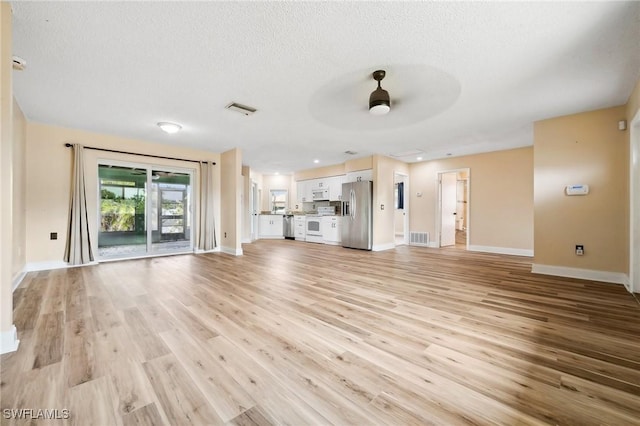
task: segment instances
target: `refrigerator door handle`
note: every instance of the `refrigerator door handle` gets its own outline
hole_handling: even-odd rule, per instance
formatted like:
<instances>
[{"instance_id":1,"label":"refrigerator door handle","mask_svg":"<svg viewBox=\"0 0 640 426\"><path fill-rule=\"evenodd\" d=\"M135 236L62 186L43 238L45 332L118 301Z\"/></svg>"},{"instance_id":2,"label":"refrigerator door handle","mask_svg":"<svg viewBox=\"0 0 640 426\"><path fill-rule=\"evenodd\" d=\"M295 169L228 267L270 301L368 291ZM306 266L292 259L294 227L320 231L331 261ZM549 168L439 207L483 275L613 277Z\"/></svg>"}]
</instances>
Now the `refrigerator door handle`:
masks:
<instances>
[{"instance_id":1,"label":"refrigerator door handle","mask_svg":"<svg viewBox=\"0 0 640 426\"><path fill-rule=\"evenodd\" d=\"M351 198L352 202L351 211L351 215L352 219L355 219L356 211L356 199L355 192L352 188L351 193Z\"/></svg>"}]
</instances>

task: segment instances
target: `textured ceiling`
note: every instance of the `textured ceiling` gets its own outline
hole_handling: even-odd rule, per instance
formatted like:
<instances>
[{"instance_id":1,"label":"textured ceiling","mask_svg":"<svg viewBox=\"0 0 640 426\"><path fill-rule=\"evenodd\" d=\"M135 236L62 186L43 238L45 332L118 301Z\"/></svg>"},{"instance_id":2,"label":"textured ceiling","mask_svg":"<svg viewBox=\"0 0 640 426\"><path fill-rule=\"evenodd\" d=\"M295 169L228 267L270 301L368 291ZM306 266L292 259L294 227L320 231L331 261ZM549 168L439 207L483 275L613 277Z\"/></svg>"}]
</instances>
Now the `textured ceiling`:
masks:
<instances>
[{"instance_id":1,"label":"textured ceiling","mask_svg":"<svg viewBox=\"0 0 640 426\"><path fill-rule=\"evenodd\" d=\"M14 14L14 53L27 61L27 70L14 74L14 94L29 120L219 152L238 147L243 150L244 163L261 172L287 172L343 162L349 149L362 155L412 153L401 159L414 162L417 151L426 159L532 145L532 121L556 116L624 104L640 74L640 2L600 2L160 2L12 2ZM381 85L390 93L393 108L387 116L370 116L367 109L368 96L377 86L370 73L381 68L388 72ZM253 116L246 116L224 109L233 100L259 109ZM167 136L155 125L159 121L174 121L184 126L181 132Z\"/></svg>"}]
</instances>

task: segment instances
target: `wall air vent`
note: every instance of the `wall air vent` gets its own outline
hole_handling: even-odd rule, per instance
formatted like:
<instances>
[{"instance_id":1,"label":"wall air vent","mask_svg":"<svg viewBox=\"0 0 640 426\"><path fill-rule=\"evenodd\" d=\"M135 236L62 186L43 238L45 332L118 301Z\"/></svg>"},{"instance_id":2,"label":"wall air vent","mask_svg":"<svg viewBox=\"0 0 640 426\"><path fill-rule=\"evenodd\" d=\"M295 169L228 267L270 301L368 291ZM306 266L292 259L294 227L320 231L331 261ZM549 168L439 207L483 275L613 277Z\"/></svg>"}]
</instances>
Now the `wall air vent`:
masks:
<instances>
[{"instance_id":1,"label":"wall air vent","mask_svg":"<svg viewBox=\"0 0 640 426\"><path fill-rule=\"evenodd\" d=\"M241 113L247 116L251 115L257 111L257 109L241 104L234 102L233 102L228 105L224 108Z\"/></svg>"},{"instance_id":2,"label":"wall air vent","mask_svg":"<svg viewBox=\"0 0 640 426\"><path fill-rule=\"evenodd\" d=\"M427 232L415 232L411 231L410 234L410 245L421 246L428 246L429 244L429 233Z\"/></svg>"}]
</instances>

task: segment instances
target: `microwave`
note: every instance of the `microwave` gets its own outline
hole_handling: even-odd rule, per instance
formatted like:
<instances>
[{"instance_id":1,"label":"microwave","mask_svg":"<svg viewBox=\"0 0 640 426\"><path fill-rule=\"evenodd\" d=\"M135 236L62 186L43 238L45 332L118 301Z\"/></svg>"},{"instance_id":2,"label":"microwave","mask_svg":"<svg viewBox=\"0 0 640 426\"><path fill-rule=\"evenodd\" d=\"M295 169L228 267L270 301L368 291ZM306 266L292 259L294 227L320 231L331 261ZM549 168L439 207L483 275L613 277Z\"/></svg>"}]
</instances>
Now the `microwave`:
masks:
<instances>
[{"instance_id":1,"label":"microwave","mask_svg":"<svg viewBox=\"0 0 640 426\"><path fill-rule=\"evenodd\" d=\"M312 190L312 200L314 201L318 201L329 200L329 189L319 188L317 188Z\"/></svg>"}]
</instances>

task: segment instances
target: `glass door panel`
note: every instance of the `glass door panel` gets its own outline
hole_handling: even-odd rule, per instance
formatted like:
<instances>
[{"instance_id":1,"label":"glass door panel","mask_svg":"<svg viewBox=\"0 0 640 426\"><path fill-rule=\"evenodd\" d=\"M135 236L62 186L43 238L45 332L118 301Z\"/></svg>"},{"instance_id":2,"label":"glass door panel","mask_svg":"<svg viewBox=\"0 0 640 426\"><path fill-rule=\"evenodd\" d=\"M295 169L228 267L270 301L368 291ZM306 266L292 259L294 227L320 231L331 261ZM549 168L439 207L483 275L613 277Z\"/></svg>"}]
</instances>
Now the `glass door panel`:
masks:
<instances>
[{"instance_id":1,"label":"glass door panel","mask_svg":"<svg viewBox=\"0 0 640 426\"><path fill-rule=\"evenodd\" d=\"M99 165L100 207L100 226L98 236L98 257L105 258L125 257L145 254L147 250L146 207L146 195L147 173L146 169L103 165Z\"/></svg>"},{"instance_id":2,"label":"glass door panel","mask_svg":"<svg viewBox=\"0 0 640 426\"><path fill-rule=\"evenodd\" d=\"M190 174L158 170L152 170L151 225L152 252L166 252L184 251L192 249L191 238L191 179Z\"/></svg>"}]
</instances>

